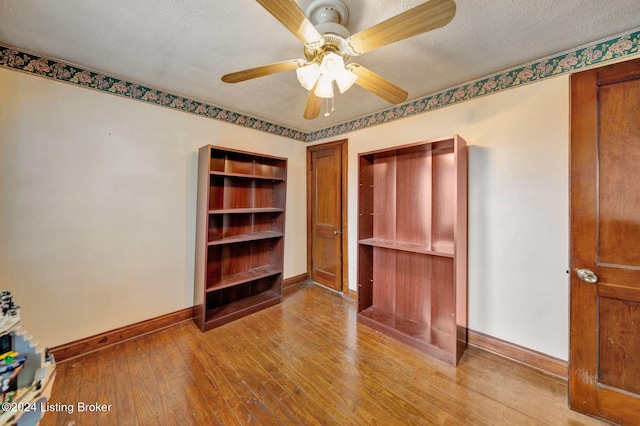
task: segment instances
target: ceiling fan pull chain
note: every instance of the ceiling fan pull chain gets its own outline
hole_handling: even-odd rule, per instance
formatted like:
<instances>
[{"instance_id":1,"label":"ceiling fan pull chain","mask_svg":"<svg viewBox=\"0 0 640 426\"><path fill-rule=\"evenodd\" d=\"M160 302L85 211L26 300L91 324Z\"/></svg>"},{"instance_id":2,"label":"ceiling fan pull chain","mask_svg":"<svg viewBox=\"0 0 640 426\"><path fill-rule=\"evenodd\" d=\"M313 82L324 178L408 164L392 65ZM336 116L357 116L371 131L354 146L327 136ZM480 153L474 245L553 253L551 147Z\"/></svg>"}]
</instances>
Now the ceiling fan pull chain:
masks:
<instances>
[{"instance_id":1,"label":"ceiling fan pull chain","mask_svg":"<svg viewBox=\"0 0 640 426\"><path fill-rule=\"evenodd\" d=\"M326 98L326 111L324 115L326 117L330 116L331 113L334 112L335 108L334 107L334 97L330 97L332 98ZM331 107L329 109L329 102L331 103Z\"/></svg>"}]
</instances>

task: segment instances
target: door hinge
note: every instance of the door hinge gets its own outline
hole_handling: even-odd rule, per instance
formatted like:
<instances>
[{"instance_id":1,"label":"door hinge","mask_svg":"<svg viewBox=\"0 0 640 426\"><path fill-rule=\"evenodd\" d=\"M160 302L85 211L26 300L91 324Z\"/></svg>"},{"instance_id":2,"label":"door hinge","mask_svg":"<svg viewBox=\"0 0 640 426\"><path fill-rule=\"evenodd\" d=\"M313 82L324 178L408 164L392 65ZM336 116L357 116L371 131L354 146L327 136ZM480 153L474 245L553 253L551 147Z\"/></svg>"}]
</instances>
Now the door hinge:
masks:
<instances>
[{"instance_id":1,"label":"door hinge","mask_svg":"<svg viewBox=\"0 0 640 426\"><path fill-rule=\"evenodd\" d=\"M314 162L310 161L310 169L312 172L313 168L313 163Z\"/></svg>"},{"instance_id":2,"label":"door hinge","mask_svg":"<svg viewBox=\"0 0 640 426\"><path fill-rule=\"evenodd\" d=\"M310 269L313 270L313 260L311 260L310 263Z\"/></svg>"}]
</instances>

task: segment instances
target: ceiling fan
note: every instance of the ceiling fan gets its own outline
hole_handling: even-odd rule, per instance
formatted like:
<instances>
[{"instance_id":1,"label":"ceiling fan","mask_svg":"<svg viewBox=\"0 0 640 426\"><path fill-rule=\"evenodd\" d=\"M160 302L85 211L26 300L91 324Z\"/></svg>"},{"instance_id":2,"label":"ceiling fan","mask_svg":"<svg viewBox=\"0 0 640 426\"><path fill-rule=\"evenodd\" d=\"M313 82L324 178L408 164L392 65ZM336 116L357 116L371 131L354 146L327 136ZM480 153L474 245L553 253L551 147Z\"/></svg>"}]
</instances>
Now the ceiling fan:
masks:
<instances>
[{"instance_id":1,"label":"ceiling fan","mask_svg":"<svg viewBox=\"0 0 640 426\"><path fill-rule=\"evenodd\" d=\"M303 118L314 119L319 115L323 99L333 99L334 81L342 94L349 89L354 83L394 104L402 103L408 99L408 92L372 71L356 63L345 63L348 59L387 45L446 25L454 18L456 6L453 0L430 0L358 33L352 36L344 26L348 18L348 10L340 0L317 0L312 3L305 14L293 0L255 0L261 5L299 39L304 43L304 55L306 59L296 59L279 62L224 75L221 80L227 83L235 83L286 71L295 70L299 81L303 87L309 91Z\"/></svg>"}]
</instances>

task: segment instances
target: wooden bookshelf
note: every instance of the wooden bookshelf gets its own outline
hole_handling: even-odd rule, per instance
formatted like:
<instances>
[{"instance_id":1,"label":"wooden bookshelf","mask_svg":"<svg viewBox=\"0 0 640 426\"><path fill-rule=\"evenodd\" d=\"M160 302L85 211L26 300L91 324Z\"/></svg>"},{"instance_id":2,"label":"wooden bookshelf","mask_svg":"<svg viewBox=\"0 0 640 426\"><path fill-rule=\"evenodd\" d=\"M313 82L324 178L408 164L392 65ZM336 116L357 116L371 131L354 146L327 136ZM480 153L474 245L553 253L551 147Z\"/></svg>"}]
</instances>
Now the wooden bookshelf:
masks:
<instances>
[{"instance_id":1,"label":"wooden bookshelf","mask_svg":"<svg viewBox=\"0 0 640 426\"><path fill-rule=\"evenodd\" d=\"M197 309L195 322L203 332L281 302L282 296L286 183L287 159L208 145L199 149L198 196L196 233L196 261L194 298Z\"/></svg>"},{"instance_id":2,"label":"wooden bookshelf","mask_svg":"<svg viewBox=\"0 0 640 426\"><path fill-rule=\"evenodd\" d=\"M467 342L467 153L465 140L456 135L447 138L396 147L388 149L359 154L358 293L358 321L392 337L454 365L461 357Z\"/></svg>"}]
</instances>

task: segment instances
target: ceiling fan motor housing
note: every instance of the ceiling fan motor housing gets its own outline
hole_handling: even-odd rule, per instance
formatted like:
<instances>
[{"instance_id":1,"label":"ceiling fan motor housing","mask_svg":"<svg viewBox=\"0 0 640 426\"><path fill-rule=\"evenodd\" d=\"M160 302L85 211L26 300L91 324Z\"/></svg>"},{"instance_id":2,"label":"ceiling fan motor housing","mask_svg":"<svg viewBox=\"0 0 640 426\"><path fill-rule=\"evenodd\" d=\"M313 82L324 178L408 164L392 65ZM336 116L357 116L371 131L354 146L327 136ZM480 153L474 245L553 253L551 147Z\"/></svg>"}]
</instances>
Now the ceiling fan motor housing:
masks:
<instances>
[{"instance_id":1,"label":"ceiling fan motor housing","mask_svg":"<svg viewBox=\"0 0 640 426\"><path fill-rule=\"evenodd\" d=\"M339 0L316 0L310 4L306 11L306 14L315 26L330 22L339 24L345 26L348 20L348 8Z\"/></svg>"},{"instance_id":2,"label":"ceiling fan motor housing","mask_svg":"<svg viewBox=\"0 0 640 426\"><path fill-rule=\"evenodd\" d=\"M346 61L350 56L348 52L348 44L344 37L330 33L323 34L324 44L317 48L305 46L304 51L305 56L309 62L321 62L323 57L330 52L338 54L340 56Z\"/></svg>"},{"instance_id":3,"label":"ceiling fan motor housing","mask_svg":"<svg viewBox=\"0 0 640 426\"><path fill-rule=\"evenodd\" d=\"M306 14L319 32L323 35L324 43L320 48L305 46L304 53L306 58L311 62L321 62L323 57L330 52L340 55L345 61L349 58L347 38L351 35L349 31L345 26L348 20L348 10L344 4L339 0L315 0L307 9Z\"/></svg>"}]
</instances>

